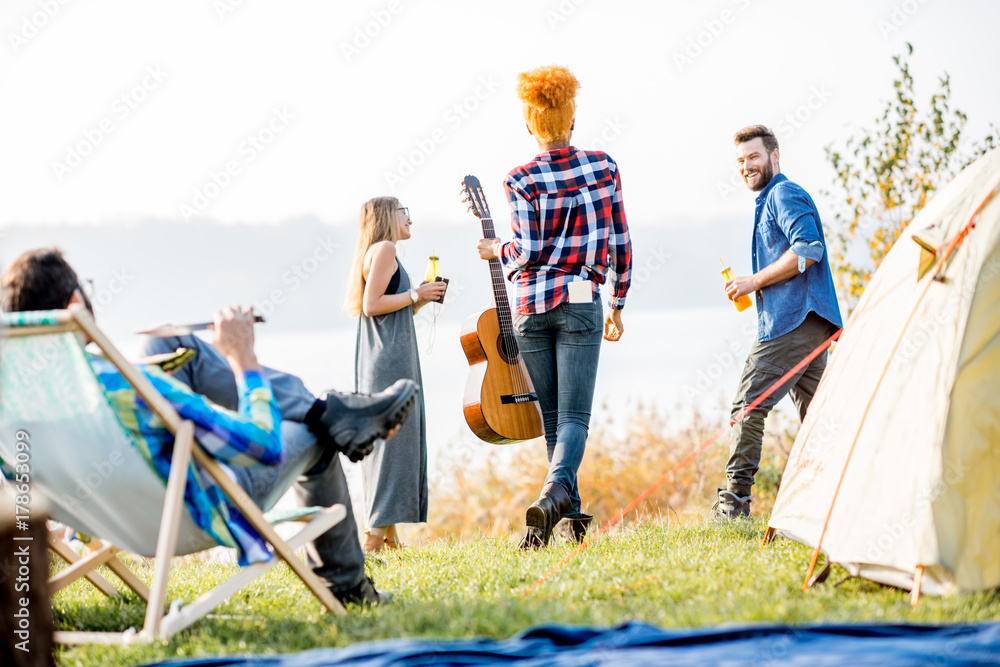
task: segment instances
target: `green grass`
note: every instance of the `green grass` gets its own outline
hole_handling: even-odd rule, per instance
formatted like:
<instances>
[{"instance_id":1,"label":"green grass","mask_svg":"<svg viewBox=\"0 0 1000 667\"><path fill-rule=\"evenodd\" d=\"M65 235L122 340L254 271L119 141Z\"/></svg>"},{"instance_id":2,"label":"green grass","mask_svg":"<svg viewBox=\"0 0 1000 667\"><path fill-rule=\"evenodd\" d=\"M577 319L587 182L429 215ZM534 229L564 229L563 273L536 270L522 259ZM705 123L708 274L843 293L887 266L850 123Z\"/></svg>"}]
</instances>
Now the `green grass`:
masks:
<instances>
[{"instance_id":1,"label":"green grass","mask_svg":"<svg viewBox=\"0 0 1000 667\"><path fill-rule=\"evenodd\" d=\"M323 612L285 565L277 567L202 620L169 641L127 648L79 647L59 649L58 664L109 667L197 655L285 653L320 647L342 647L356 642L399 637L456 638L474 636L505 638L533 625L554 623L611 626L636 618L663 627L707 626L728 623L780 622L794 624L823 622L932 623L982 622L1000 620L1000 596L992 593L923 598L916 608L909 607L909 593L847 576L836 566L827 582L804 594L800 590L811 551L803 545L780 538L760 551L763 522L727 525L643 525L597 540L535 590L526 592L534 582L573 550L563 541L538 552L520 553L514 541L488 539L442 542L370 559L368 566L380 589L393 592L396 603L371 610L352 609L343 620ZM134 599L112 602L81 582L53 598L58 627L114 631L141 625L145 605ZM174 569L168 599L181 597L189 600L232 568L188 561ZM139 568L139 574L148 581L152 572Z\"/></svg>"}]
</instances>

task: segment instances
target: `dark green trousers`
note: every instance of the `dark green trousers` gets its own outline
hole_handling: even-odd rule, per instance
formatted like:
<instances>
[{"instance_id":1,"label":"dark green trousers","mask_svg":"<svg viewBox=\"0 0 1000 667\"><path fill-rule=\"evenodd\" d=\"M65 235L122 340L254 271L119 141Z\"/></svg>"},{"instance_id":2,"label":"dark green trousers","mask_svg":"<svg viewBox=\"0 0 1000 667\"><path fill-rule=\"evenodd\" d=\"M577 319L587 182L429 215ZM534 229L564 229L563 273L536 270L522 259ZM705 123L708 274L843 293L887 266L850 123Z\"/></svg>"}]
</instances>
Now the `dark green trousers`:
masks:
<instances>
[{"instance_id":1,"label":"dark green trousers","mask_svg":"<svg viewBox=\"0 0 1000 667\"><path fill-rule=\"evenodd\" d=\"M749 496L760 461L765 418L771 410L786 394L790 394L801 418L805 415L826 366L827 355L825 351L734 424L730 439L730 456L726 468L728 490L740 496ZM755 341L747 358L737 394L732 406L731 419L735 418L768 388L834 333L837 327L810 311L803 323L789 333L765 342Z\"/></svg>"}]
</instances>

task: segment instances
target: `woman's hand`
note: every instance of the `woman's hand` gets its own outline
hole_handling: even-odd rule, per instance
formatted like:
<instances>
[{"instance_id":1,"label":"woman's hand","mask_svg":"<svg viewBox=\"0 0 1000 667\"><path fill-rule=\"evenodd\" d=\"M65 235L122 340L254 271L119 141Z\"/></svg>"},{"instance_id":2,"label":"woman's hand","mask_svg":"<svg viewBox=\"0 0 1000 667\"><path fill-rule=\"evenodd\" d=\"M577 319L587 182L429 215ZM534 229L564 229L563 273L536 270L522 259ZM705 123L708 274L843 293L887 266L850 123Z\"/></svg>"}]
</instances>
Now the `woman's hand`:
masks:
<instances>
[{"instance_id":1,"label":"woman's hand","mask_svg":"<svg viewBox=\"0 0 1000 667\"><path fill-rule=\"evenodd\" d=\"M420 298L418 302L419 305L437 301L443 297L446 290L447 284L443 282L426 282L415 288Z\"/></svg>"},{"instance_id":2,"label":"woman's hand","mask_svg":"<svg viewBox=\"0 0 1000 667\"><path fill-rule=\"evenodd\" d=\"M477 247L480 258L486 260L495 259L499 257L499 250L501 243L499 239L487 239L483 238L478 241Z\"/></svg>"},{"instance_id":3,"label":"woman's hand","mask_svg":"<svg viewBox=\"0 0 1000 667\"><path fill-rule=\"evenodd\" d=\"M613 342L618 341L623 333L624 329L621 318L621 309L611 309L608 313L605 319L604 335L604 339Z\"/></svg>"}]
</instances>

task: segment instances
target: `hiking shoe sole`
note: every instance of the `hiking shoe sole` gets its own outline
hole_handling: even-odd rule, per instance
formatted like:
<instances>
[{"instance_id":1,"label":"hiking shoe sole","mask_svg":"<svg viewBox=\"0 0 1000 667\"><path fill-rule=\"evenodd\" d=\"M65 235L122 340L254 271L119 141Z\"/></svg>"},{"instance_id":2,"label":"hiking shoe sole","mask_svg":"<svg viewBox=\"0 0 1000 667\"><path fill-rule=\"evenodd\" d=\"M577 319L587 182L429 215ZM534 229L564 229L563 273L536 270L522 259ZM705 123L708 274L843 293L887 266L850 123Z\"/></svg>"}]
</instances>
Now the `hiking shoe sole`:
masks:
<instances>
[{"instance_id":1,"label":"hiking shoe sole","mask_svg":"<svg viewBox=\"0 0 1000 667\"><path fill-rule=\"evenodd\" d=\"M404 422L410 414L415 404L419 390L415 382L407 381L411 383L390 406L381 417L368 417L359 419L353 423L349 421L341 426L334 432L329 432L335 444L347 451L367 448L379 439L385 439L390 431Z\"/></svg>"},{"instance_id":2,"label":"hiking shoe sole","mask_svg":"<svg viewBox=\"0 0 1000 667\"><path fill-rule=\"evenodd\" d=\"M532 506L526 510L526 533L519 548L526 549L540 548L547 545L551 535L552 527L547 520L546 514L540 507Z\"/></svg>"}]
</instances>

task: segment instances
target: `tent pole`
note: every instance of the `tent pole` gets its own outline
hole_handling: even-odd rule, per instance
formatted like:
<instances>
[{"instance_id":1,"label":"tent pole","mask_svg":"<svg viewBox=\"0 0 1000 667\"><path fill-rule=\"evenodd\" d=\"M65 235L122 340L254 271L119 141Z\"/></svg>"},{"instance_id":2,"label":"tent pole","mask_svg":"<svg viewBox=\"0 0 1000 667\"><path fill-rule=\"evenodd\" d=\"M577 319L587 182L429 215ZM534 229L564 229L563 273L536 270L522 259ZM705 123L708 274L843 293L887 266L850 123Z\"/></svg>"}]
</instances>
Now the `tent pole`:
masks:
<instances>
[{"instance_id":1,"label":"tent pole","mask_svg":"<svg viewBox=\"0 0 1000 667\"><path fill-rule=\"evenodd\" d=\"M913 587L911 591L910 602L911 607L915 607L919 601L921 593L922 577L924 569L922 565L918 565L915 570Z\"/></svg>"},{"instance_id":2,"label":"tent pole","mask_svg":"<svg viewBox=\"0 0 1000 667\"><path fill-rule=\"evenodd\" d=\"M775 535L775 528L768 526L763 536L761 544L760 551L763 551L764 547L772 541Z\"/></svg>"},{"instance_id":3,"label":"tent pole","mask_svg":"<svg viewBox=\"0 0 1000 667\"><path fill-rule=\"evenodd\" d=\"M934 267L933 276L929 279L918 297L897 338L878 378L863 412L856 432L848 452L843 469L835 489L833 497L814 550L802 590L807 591L820 554L823 540L851 458L871 406L894 356L921 302L954 251L975 226L975 219L1000 186L999 182L974 211L968 223L951 239L942 256Z\"/></svg>"}]
</instances>

